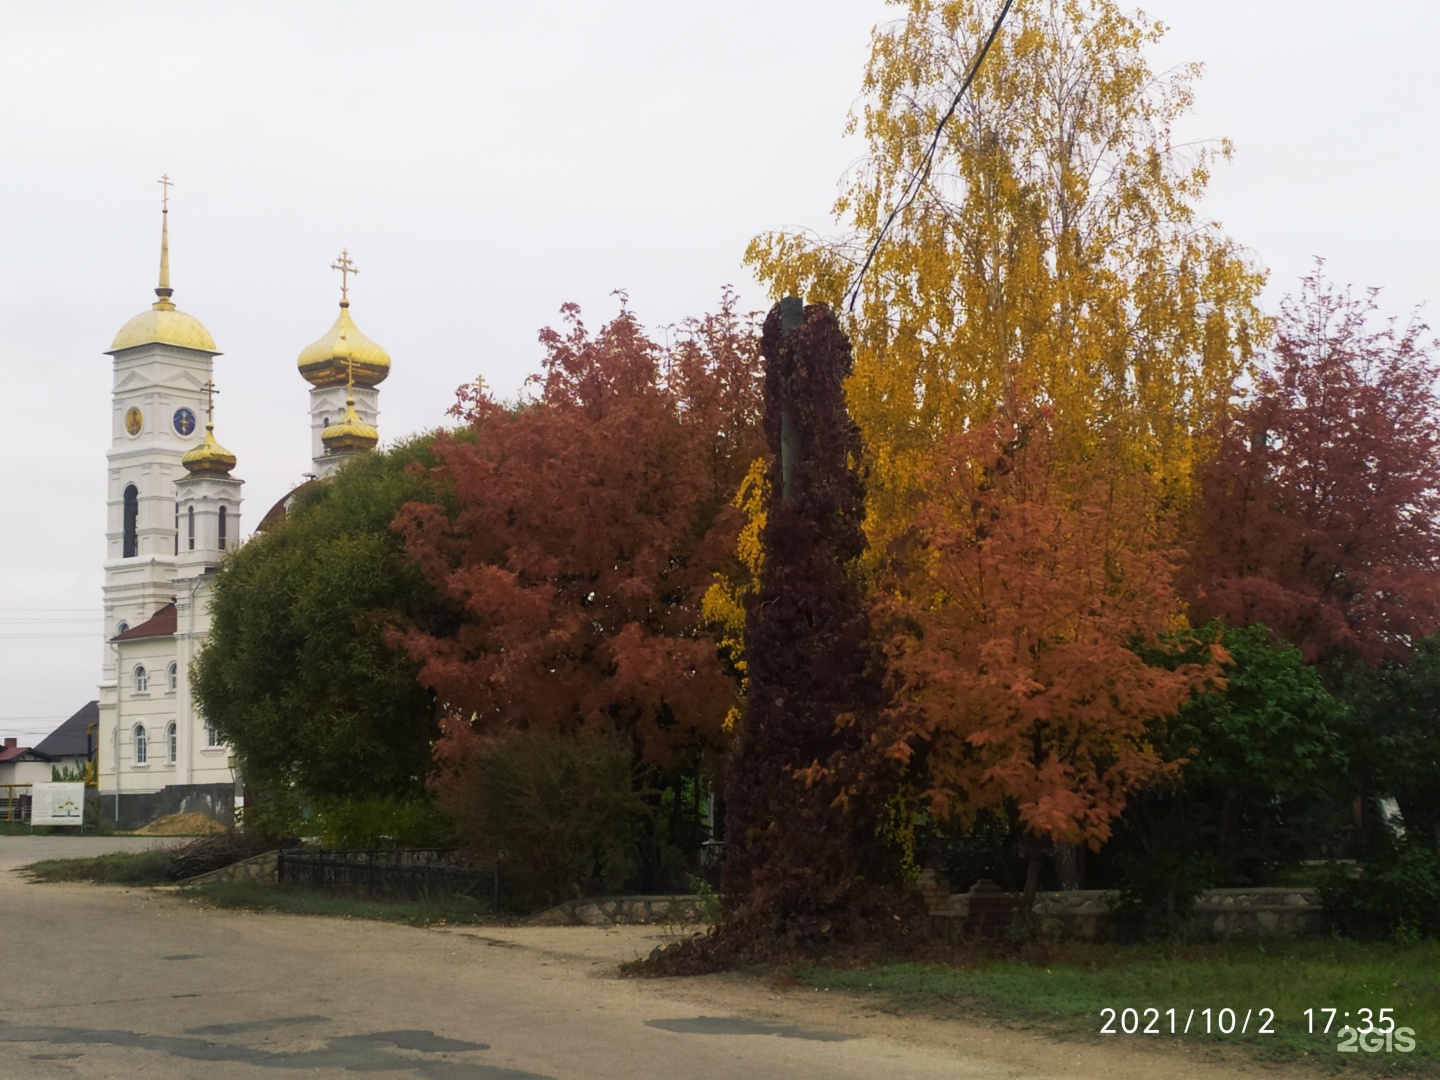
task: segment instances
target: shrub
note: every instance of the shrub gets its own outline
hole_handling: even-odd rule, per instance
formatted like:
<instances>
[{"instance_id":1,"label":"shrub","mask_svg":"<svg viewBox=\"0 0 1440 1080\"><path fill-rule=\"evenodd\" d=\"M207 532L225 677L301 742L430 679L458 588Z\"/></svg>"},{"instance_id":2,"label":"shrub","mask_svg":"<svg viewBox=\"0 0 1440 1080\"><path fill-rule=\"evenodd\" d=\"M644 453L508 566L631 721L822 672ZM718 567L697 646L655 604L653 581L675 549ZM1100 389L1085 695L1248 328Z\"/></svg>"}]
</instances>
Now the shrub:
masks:
<instances>
[{"instance_id":1,"label":"shrub","mask_svg":"<svg viewBox=\"0 0 1440 1080\"><path fill-rule=\"evenodd\" d=\"M322 803L316 809L313 826L323 847L331 848L448 847L455 843L454 824L441 813L433 800L398 800L386 798L354 798Z\"/></svg>"},{"instance_id":2,"label":"shrub","mask_svg":"<svg viewBox=\"0 0 1440 1080\"><path fill-rule=\"evenodd\" d=\"M1392 937L1403 942L1420 936L1440 938L1440 856L1429 845L1411 840L1395 840L1377 846L1372 855L1361 862L1359 876L1335 866L1322 890L1324 907L1335 928L1347 936L1362 938Z\"/></svg>"},{"instance_id":3,"label":"shrub","mask_svg":"<svg viewBox=\"0 0 1440 1080\"><path fill-rule=\"evenodd\" d=\"M481 739L439 788L440 808L454 820L463 856L478 866L499 862L507 901L515 907L540 907L581 895L618 891L635 871L637 846L648 811L635 783L632 746L617 733L586 731L570 735L513 730Z\"/></svg>"}]
</instances>

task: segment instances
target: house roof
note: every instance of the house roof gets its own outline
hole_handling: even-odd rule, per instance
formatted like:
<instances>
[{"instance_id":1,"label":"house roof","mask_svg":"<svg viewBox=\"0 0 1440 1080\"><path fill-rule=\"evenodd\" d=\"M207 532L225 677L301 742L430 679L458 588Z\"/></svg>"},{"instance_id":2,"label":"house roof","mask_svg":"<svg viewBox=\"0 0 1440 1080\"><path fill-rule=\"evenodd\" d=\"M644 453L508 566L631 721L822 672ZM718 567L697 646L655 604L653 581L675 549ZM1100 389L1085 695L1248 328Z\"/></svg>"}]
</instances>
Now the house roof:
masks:
<instances>
[{"instance_id":1,"label":"house roof","mask_svg":"<svg viewBox=\"0 0 1440 1080\"><path fill-rule=\"evenodd\" d=\"M71 756L88 757L98 742L98 701L89 701L34 748L36 752L57 758ZM87 735L87 728L91 725L97 725L95 734Z\"/></svg>"},{"instance_id":2,"label":"house roof","mask_svg":"<svg viewBox=\"0 0 1440 1080\"><path fill-rule=\"evenodd\" d=\"M41 753L33 748L16 746L12 747L7 746L0 750L0 763L5 763L27 760L49 761L53 759L47 754Z\"/></svg>"},{"instance_id":3,"label":"house roof","mask_svg":"<svg viewBox=\"0 0 1440 1080\"><path fill-rule=\"evenodd\" d=\"M171 602L158 610L150 619L115 636L111 641L124 641L145 638L172 636L176 633L177 625L176 604Z\"/></svg>"}]
</instances>

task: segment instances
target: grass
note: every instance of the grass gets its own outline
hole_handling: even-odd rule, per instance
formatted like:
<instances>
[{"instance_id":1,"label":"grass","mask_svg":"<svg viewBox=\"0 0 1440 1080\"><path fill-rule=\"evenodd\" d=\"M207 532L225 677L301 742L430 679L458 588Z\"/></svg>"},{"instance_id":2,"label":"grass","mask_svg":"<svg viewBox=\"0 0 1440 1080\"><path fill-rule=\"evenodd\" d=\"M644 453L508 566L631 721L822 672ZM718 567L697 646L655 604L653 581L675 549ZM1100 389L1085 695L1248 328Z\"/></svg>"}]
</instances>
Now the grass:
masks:
<instances>
[{"instance_id":1,"label":"grass","mask_svg":"<svg viewBox=\"0 0 1440 1080\"><path fill-rule=\"evenodd\" d=\"M83 834L79 828L71 826L32 826L28 823L7 822L0 822L0 836L24 835L53 836L72 836L79 837ZM102 827L87 821L83 833L84 837L107 836L118 835L107 826Z\"/></svg>"},{"instance_id":2,"label":"grass","mask_svg":"<svg viewBox=\"0 0 1440 1080\"><path fill-rule=\"evenodd\" d=\"M1002 1020L1041 1022L1058 1033L1105 1038L1207 1043L1244 1048L1261 1059L1306 1062L1353 1074L1401 1072L1440 1074L1440 942L1428 941L1415 945L1310 939L1265 943L1177 947L1102 945L1029 946L1012 956L977 956L957 965L900 963L862 969L794 968L780 980L880 996L896 1006L950 1015L966 1010ZM1358 1009L1392 1008L1396 1026L1414 1029L1413 1052L1338 1053L1337 1046L1342 1014L1323 1035L1327 1007L1359 1019ZM1118 1034L1125 1008L1137 1009L1141 1028L1151 1021L1146 1008L1157 1009L1163 1034ZM1219 1034L1221 1008L1235 1009L1234 1035ZM1106 1008L1117 1010L1116 1035L1100 1035ZM1257 1034L1260 1009L1273 1009L1272 1034ZM1173 1007L1178 1033L1194 1010L1189 1034L1168 1035ZM1306 1009L1314 1009L1316 1034L1309 1034ZM1204 1034L1206 1008L1211 1009L1212 1034ZM1248 1033L1240 1034L1241 1023L1252 1009Z\"/></svg>"},{"instance_id":3,"label":"grass","mask_svg":"<svg viewBox=\"0 0 1440 1080\"><path fill-rule=\"evenodd\" d=\"M72 858L43 860L22 868L36 882L84 882L146 886L171 883L174 879L174 851L162 849L151 849L138 852L115 853L87 858Z\"/></svg>"},{"instance_id":4,"label":"grass","mask_svg":"<svg viewBox=\"0 0 1440 1080\"><path fill-rule=\"evenodd\" d=\"M285 887L263 882L241 881L210 883L180 888L183 896L220 908L258 910L400 922L414 926L477 923L489 916L488 906L464 896L429 901L375 900L331 892ZM97 857L43 860L23 868L33 881L41 883L64 882L88 882L142 887L174 884L174 850L152 849L140 852L106 854Z\"/></svg>"},{"instance_id":5,"label":"grass","mask_svg":"<svg viewBox=\"0 0 1440 1080\"><path fill-rule=\"evenodd\" d=\"M480 923L488 917L488 907L466 896L430 901L374 900L321 891L283 887L268 883L247 881L243 882L220 882L181 888L181 895L216 907L401 922L413 926Z\"/></svg>"}]
</instances>

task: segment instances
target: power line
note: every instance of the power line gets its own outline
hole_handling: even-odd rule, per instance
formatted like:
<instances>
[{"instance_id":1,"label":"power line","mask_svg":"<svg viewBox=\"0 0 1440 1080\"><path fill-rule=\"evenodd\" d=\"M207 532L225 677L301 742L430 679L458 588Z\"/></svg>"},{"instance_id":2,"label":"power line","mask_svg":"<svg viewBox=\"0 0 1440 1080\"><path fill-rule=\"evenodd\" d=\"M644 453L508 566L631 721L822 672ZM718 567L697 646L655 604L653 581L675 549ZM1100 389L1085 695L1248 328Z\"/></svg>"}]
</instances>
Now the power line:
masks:
<instances>
[{"instance_id":1,"label":"power line","mask_svg":"<svg viewBox=\"0 0 1440 1080\"><path fill-rule=\"evenodd\" d=\"M863 278L890 226L898 215L917 195L930 174L940 138L945 126L953 116L998 34L1014 0L1006 0L982 48L970 67L965 79L939 123L924 155L921 168L913 174L902 195L882 226L857 273L850 289L847 310L853 312Z\"/></svg>"}]
</instances>

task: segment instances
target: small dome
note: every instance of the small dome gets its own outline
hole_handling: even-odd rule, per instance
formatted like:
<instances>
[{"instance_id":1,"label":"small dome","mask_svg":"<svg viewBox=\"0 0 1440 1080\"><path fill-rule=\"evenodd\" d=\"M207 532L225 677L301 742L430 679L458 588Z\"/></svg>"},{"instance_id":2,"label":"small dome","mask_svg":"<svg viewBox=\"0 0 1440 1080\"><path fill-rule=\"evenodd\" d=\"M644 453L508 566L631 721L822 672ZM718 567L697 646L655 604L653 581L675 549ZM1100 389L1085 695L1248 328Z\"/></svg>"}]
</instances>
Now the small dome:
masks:
<instances>
[{"instance_id":1,"label":"small dome","mask_svg":"<svg viewBox=\"0 0 1440 1080\"><path fill-rule=\"evenodd\" d=\"M205 437L203 441L184 455L181 460L184 467L190 474L197 475L227 477L237 464L236 456L218 444L213 435L213 423L207 423Z\"/></svg>"},{"instance_id":2,"label":"small dome","mask_svg":"<svg viewBox=\"0 0 1440 1080\"><path fill-rule=\"evenodd\" d=\"M342 300L338 317L328 332L301 352L297 361L300 374L315 387L346 385L347 379L347 360L354 363L354 384L369 389L387 378L391 358L383 348L366 337L358 330L349 313L347 301Z\"/></svg>"},{"instance_id":3,"label":"small dome","mask_svg":"<svg viewBox=\"0 0 1440 1080\"><path fill-rule=\"evenodd\" d=\"M356 413L354 399L354 397L347 398L347 407L345 415L340 421L325 428L320 436L327 450L333 452L366 450L373 449L378 442L378 431L373 427L363 422Z\"/></svg>"},{"instance_id":4,"label":"small dome","mask_svg":"<svg viewBox=\"0 0 1440 1080\"><path fill-rule=\"evenodd\" d=\"M133 317L117 333L108 354L113 354L123 350L153 343L166 344L219 355L212 336L199 320L178 310L166 299L153 304L152 308Z\"/></svg>"}]
</instances>

